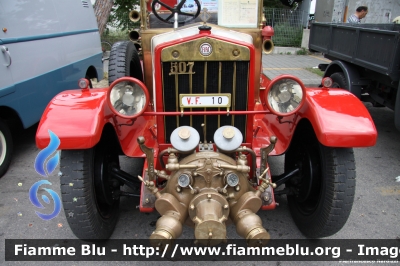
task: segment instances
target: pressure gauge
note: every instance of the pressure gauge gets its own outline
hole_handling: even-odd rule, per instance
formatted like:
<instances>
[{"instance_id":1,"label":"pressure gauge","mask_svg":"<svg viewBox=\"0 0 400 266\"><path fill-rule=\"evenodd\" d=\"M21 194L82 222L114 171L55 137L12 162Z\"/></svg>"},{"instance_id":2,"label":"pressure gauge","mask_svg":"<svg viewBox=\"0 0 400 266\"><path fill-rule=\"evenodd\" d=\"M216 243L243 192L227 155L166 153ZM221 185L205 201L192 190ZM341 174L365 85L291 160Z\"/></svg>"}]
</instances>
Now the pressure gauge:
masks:
<instances>
[{"instance_id":1,"label":"pressure gauge","mask_svg":"<svg viewBox=\"0 0 400 266\"><path fill-rule=\"evenodd\" d=\"M234 187L238 185L239 181L239 177L234 173L230 173L226 175L226 184L231 187Z\"/></svg>"},{"instance_id":2,"label":"pressure gauge","mask_svg":"<svg viewBox=\"0 0 400 266\"><path fill-rule=\"evenodd\" d=\"M191 176L188 174L181 174L178 178L178 184L179 186L184 188L189 186L191 182Z\"/></svg>"}]
</instances>

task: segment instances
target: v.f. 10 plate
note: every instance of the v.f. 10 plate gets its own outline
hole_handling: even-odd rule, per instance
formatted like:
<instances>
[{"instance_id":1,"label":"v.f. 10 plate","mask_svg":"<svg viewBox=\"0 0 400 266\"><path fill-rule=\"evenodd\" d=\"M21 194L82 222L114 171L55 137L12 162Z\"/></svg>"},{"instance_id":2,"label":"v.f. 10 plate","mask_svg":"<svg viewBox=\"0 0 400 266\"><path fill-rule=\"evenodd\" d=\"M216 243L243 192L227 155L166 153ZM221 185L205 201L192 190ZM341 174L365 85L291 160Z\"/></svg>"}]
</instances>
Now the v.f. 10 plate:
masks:
<instances>
[{"instance_id":1,"label":"v.f. 10 plate","mask_svg":"<svg viewBox=\"0 0 400 266\"><path fill-rule=\"evenodd\" d=\"M180 107L183 108L198 108L211 107L222 108L222 107L226 108L230 108L231 104L231 94L180 94Z\"/></svg>"}]
</instances>

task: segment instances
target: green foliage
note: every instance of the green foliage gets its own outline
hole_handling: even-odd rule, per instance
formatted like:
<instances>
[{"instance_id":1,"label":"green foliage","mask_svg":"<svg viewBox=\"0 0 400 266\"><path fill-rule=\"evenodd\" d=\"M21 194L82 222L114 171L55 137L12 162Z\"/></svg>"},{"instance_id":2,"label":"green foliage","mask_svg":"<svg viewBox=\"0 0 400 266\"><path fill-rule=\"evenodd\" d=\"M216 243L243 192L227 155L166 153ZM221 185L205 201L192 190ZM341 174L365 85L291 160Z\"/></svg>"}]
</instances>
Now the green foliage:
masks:
<instances>
[{"instance_id":1,"label":"green foliage","mask_svg":"<svg viewBox=\"0 0 400 266\"><path fill-rule=\"evenodd\" d=\"M263 0L263 4L264 8L288 8L288 7L282 4L281 0Z\"/></svg>"},{"instance_id":2,"label":"green foliage","mask_svg":"<svg viewBox=\"0 0 400 266\"><path fill-rule=\"evenodd\" d=\"M322 77L324 76L324 72L317 68L306 68L306 70L318 75Z\"/></svg>"},{"instance_id":3,"label":"green foliage","mask_svg":"<svg viewBox=\"0 0 400 266\"><path fill-rule=\"evenodd\" d=\"M101 44L104 45L105 50L110 50L111 46L116 42L121 41L125 41L129 40L128 30L120 31L114 31L110 30L108 31L107 31L102 35L101 40L102 42L106 42L110 44L110 45L106 44L107 43Z\"/></svg>"},{"instance_id":4,"label":"green foliage","mask_svg":"<svg viewBox=\"0 0 400 266\"><path fill-rule=\"evenodd\" d=\"M111 12L108 21L107 26L108 30L110 27L115 28L122 31L126 30L130 30L134 28L136 28L140 26L140 22L136 23L132 22L129 18L129 12L131 11L140 5L140 1L138 0L114 0L114 5Z\"/></svg>"},{"instance_id":5,"label":"green foliage","mask_svg":"<svg viewBox=\"0 0 400 266\"><path fill-rule=\"evenodd\" d=\"M274 27L274 35L272 39L274 43L275 46L290 47L300 47L301 45L302 40L303 30L302 26L291 26L289 23L285 22L286 23L276 24Z\"/></svg>"},{"instance_id":6,"label":"green foliage","mask_svg":"<svg viewBox=\"0 0 400 266\"><path fill-rule=\"evenodd\" d=\"M266 8L289 8L296 9L298 6L303 0L263 0L263 6Z\"/></svg>"},{"instance_id":7,"label":"green foliage","mask_svg":"<svg viewBox=\"0 0 400 266\"><path fill-rule=\"evenodd\" d=\"M300 50L296 51L296 54L299 55L307 55L308 53L306 49L307 48L302 47Z\"/></svg>"}]
</instances>

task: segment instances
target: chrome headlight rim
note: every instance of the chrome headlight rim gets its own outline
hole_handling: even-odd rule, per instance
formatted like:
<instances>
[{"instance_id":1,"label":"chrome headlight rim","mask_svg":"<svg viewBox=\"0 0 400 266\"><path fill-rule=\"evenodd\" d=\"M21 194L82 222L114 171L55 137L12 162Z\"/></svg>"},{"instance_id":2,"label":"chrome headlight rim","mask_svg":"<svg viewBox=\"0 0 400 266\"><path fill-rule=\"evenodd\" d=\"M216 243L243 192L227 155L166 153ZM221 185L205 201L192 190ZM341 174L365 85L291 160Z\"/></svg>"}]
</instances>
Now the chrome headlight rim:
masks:
<instances>
[{"instance_id":1,"label":"chrome headlight rim","mask_svg":"<svg viewBox=\"0 0 400 266\"><path fill-rule=\"evenodd\" d=\"M114 114L120 117L128 119L132 119L136 118L144 113L146 109L149 104L149 93L147 88L144 83L137 79L132 77L123 77L114 81L109 87L107 94L107 102L109 106L109 107ZM134 83L140 87L144 94L146 99L145 100L144 108L142 108L139 112L132 115L125 115L121 113L116 110L111 102L111 93L114 87L123 82L129 82Z\"/></svg>"},{"instance_id":2,"label":"chrome headlight rim","mask_svg":"<svg viewBox=\"0 0 400 266\"><path fill-rule=\"evenodd\" d=\"M289 116L294 114L300 110L305 102L306 93L305 86L302 81L298 78L294 76L290 75L281 75L271 80L266 89L265 96L265 102L267 106L268 109L274 114L281 117L285 116ZM285 113L276 111L270 104L268 100L268 98L273 87L280 81L284 80L287 79L295 81L298 85L300 85L302 92L302 97L300 102L297 107L293 110L289 112Z\"/></svg>"}]
</instances>

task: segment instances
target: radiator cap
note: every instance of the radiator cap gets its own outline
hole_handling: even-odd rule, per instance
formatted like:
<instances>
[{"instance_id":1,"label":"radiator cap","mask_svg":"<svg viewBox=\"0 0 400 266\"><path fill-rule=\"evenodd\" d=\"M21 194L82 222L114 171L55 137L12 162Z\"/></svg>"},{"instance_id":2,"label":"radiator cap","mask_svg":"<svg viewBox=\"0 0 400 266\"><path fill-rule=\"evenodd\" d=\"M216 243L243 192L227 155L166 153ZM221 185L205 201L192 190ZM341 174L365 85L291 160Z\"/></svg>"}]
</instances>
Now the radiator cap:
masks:
<instances>
[{"instance_id":1,"label":"radiator cap","mask_svg":"<svg viewBox=\"0 0 400 266\"><path fill-rule=\"evenodd\" d=\"M171 133L170 140L172 145L175 149L183 152L187 152L191 151L195 149L199 143L200 139L200 136L196 129L192 127L188 126L182 126L177 128Z\"/></svg>"},{"instance_id":2,"label":"radiator cap","mask_svg":"<svg viewBox=\"0 0 400 266\"><path fill-rule=\"evenodd\" d=\"M214 137L214 141L219 150L227 152L231 152L239 148L243 141L243 136L239 129L235 127L231 126L225 126L221 127L215 132Z\"/></svg>"}]
</instances>

